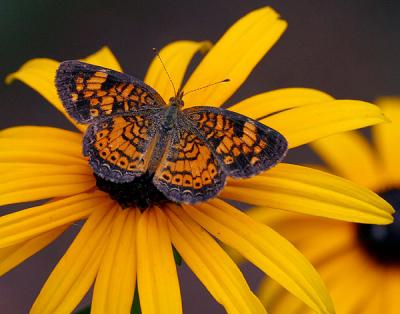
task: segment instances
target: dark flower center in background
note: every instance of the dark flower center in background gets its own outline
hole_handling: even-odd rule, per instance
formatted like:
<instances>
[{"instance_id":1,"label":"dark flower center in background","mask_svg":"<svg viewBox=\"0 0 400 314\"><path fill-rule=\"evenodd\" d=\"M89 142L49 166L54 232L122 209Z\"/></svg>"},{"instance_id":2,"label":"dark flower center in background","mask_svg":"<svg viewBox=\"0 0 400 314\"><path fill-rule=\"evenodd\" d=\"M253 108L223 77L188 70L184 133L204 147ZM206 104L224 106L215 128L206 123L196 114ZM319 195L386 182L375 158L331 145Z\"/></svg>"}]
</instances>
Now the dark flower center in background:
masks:
<instances>
[{"instance_id":1,"label":"dark flower center in background","mask_svg":"<svg viewBox=\"0 0 400 314\"><path fill-rule=\"evenodd\" d=\"M367 224L358 224L358 238L361 244L370 256L380 263L387 264L400 264L400 189L391 189L379 194L383 198L393 206L396 211L394 215L394 221L392 224L383 226Z\"/></svg>"},{"instance_id":2,"label":"dark flower center in background","mask_svg":"<svg viewBox=\"0 0 400 314\"><path fill-rule=\"evenodd\" d=\"M153 205L157 205L169 200L156 188L152 182L153 175L145 174L136 178L132 182L126 183L115 183L105 180L95 174L97 188L109 194L111 198L118 202L121 206L123 208L134 206L138 207L142 211Z\"/></svg>"}]
</instances>

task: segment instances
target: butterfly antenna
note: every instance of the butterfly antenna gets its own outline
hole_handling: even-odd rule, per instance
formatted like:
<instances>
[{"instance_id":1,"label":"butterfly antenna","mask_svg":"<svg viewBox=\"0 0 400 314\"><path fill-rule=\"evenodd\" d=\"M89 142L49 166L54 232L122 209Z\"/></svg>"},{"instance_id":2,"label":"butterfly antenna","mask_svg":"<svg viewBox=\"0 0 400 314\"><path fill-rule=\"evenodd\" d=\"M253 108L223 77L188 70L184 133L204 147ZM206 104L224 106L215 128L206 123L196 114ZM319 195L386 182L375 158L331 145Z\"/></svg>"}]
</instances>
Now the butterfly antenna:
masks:
<instances>
[{"instance_id":1,"label":"butterfly antenna","mask_svg":"<svg viewBox=\"0 0 400 314\"><path fill-rule=\"evenodd\" d=\"M175 86L169 73L167 70L165 65L156 48L152 48L153 51L160 61L167 75L172 86L174 91L175 97L177 96L177 92Z\"/></svg>"},{"instance_id":2,"label":"butterfly antenna","mask_svg":"<svg viewBox=\"0 0 400 314\"><path fill-rule=\"evenodd\" d=\"M190 93L200 90L207 88L211 86L213 86L221 83L230 82L230 79L225 79L223 80L209 84L202 87L191 90L183 94L182 97Z\"/></svg>"}]
</instances>

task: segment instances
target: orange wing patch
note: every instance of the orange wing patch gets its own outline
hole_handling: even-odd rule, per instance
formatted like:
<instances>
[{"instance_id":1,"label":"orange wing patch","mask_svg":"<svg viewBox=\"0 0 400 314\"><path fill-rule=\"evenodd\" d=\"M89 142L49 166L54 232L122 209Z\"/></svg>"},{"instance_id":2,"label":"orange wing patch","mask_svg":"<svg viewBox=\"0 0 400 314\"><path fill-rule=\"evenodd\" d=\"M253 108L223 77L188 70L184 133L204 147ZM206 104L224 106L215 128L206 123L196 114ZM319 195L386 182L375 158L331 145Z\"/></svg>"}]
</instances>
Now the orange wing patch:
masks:
<instances>
[{"instance_id":1,"label":"orange wing patch","mask_svg":"<svg viewBox=\"0 0 400 314\"><path fill-rule=\"evenodd\" d=\"M194 107L184 111L189 119L194 122L199 131L205 138L208 144L212 147L215 154L221 162L225 171L230 176L240 178L249 177L267 169L274 165L284 157L287 150L287 143L285 139L281 134L270 128L254 120L230 111L221 108L201 107Z\"/></svg>"},{"instance_id":2,"label":"orange wing patch","mask_svg":"<svg viewBox=\"0 0 400 314\"><path fill-rule=\"evenodd\" d=\"M132 181L134 177L139 176L146 172L152 153L150 148L155 134L152 120L137 115L135 116L119 116L111 118L101 123L92 126L85 135L84 146L85 155L89 156L90 162L97 175L115 182L127 182Z\"/></svg>"},{"instance_id":3,"label":"orange wing patch","mask_svg":"<svg viewBox=\"0 0 400 314\"><path fill-rule=\"evenodd\" d=\"M225 183L225 176L220 167L217 160L212 153L208 146L199 138L190 132L185 130L180 132L180 135L168 145L161 162L154 176L153 183L171 199L178 202L189 202L191 203L201 201L215 195L221 190Z\"/></svg>"}]
</instances>

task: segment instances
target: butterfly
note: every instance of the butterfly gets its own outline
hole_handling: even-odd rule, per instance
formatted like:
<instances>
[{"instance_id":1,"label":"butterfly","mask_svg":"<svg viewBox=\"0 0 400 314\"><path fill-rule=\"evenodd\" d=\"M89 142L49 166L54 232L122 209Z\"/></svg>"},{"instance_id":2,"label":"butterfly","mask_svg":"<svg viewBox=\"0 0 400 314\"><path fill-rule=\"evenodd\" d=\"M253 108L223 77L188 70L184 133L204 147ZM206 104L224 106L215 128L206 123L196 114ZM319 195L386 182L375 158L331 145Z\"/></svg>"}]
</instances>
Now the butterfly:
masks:
<instances>
[{"instance_id":1,"label":"butterfly","mask_svg":"<svg viewBox=\"0 0 400 314\"><path fill-rule=\"evenodd\" d=\"M179 203L194 203L204 201L214 197L222 190L228 177L237 178L248 178L266 170L278 163L287 153L287 142L283 135L269 127L245 116L225 109L206 106L198 106L184 109L183 92L179 91L167 104L155 90L143 82L129 75L105 68L74 60L62 62L57 70L55 83L60 98L68 114L78 123L88 125L83 141L83 152L88 158L93 171L97 176L114 183L126 183L144 175L151 175L154 186L170 200Z\"/></svg>"}]
</instances>

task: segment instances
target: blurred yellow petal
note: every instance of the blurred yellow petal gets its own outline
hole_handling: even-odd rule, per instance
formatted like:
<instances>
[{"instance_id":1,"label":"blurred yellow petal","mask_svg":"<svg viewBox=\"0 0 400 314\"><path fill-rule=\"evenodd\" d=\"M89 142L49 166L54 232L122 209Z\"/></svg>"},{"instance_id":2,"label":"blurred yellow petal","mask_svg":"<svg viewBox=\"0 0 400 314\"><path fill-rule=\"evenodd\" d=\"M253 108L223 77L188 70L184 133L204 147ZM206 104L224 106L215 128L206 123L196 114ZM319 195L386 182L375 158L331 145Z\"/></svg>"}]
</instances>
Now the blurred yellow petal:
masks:
<instances>
[{"instance_id":1,"label":"blurred yellow petal","mask_svg":"<svg viewBox=\"0 0 400 314\"><path fill-rule=\"evenodd\" d=\"M213 238L186 214L183 208L172 204L168 204L168 210L165 211L168 217L170 234L174 245L185 262L197 276L217 302L223 305L227 313L267 313L258 299L251 291L240 270Z\"/></svg>"},{"instance_id":2,"label":"blurred yellow petal","mask_svg":"<svg viewBox=\"0 0 400 314\"><path fill-rule=\"evenodd\" d=\"M382 280L380 280L377 286L384 286L380 289L384 294L382 295L382 299L388 314L397 314L400 307L400 301L398 297L400 290L400 272L398 268L389 269L384 273L385 283L384 285L382 285ZM375 312L378 313L380 312Z\"/></svg>"},{"instance_id":3,"label":"blurred yellow petal","mask_svg":"<svg viewBox=\"0 0 400 314\"><path fill-rule=\"evenodd\" d=\"M186 213L213 235L224 243L240 252L243 256L303 301L316 311L320 313L333 313L334 311L327 291L322 281L316 271L300 252L284 238L268 227L255 221L239 210L221 200L216 199L205 203L201 203L194 206L184 206Z\"/></svg>"},{"instance_id":4,"label":"blurred yellow petal","mask_svg":"<svg viewBox=\"0 0 400 314\"><path fill-rule=\"evenodd\" d=\"M291 242L305 254L310 261L314 264L319 258L324 256L330 252L345 248L353 245L354 233L354 225L349 223L344 223L329 219L317 217L312 217L305 215L267 208L258 207L247 210L246 214L252 218L267 225L277 231ZM314 239L316 234L318 234L318 239Z\"/></svg>"},{"instance_id":5,"label":"blurred yellow petal","mask_svg":"<svg viewBox=\"0 0 400 314\"><path fill-rule=\"evenodd\" d=\"M299 240L297 243L295 238L294 243L296 246L318 270L320 265L324 263L328 257L334 254L338 255L354 248L354 234L348 232L350 228L342 228L339 227L335 228L323 229L318 227L316 231L312 236L310 232L307 237ZM285 233L282 234L292 242L292 237L286 237ZM311 242L315 240L315 245ZM295 232L299 232L298 228Z\"/></svg>"},{"instance_id":6,"label":"blurred yellow petal","mask_svg":"<svg viewBox=\"0 0 400 314\"><path fill-rule=\"evenodd\" d=\"M249 75L254 68L280 37L283 33L287 25L285 21L279 19L279 15L272 9L267 7L253 11L236 22L221 38L204 58L192 74L184 88L187 91L198 88L207 84L216 82L227 78L231 80L229 83L219 84L195 93L191 93L185 97L185 106L187 107L199 105L220 106L239 88Z\"/></svg>"},{"instance_id":7,"label":"blurred yellow petal","mask_svg":"<svg viewBox=\"0 0 400 314\"><path fill-rule=\"evenodd\" d=\"M326 136L341 132L364 127L386 121L379 107L365 102L353 100L335 100L327 103L306 105L277 113L261 120L261 122L278 131L284 135L288 141L290 148L303 145Z\"/></svg>"},{"instance_id":8,"label":"blurred yellow petal","mask_svg":"<svg viewBox=\"0 0 400 314\"><path fill-rule=\"evenodd\" d=\"M300 300L289 293L279 284L277 282L266 276L264 277L259 286L257 291L257 295L261 301L271 314L276 312L270 310L274 308L275 303L279 302L279 298L282 297L282 294L287 294L291 296L297 302L304 304Z\"/></svg>"},{"instance_id":9,"label":"blurred yellow petal","mask_svg":"<svg viewBox=\"0 0 400 314\"><path fill-rule=\"evenodd\" d=\"M58 96L54 82L55 78L55 74L59 64L59 62L51 59L41 58L37 58L29 61L22 65L22 67L17 71L8 75L6 79L6 83L9 84L16 79L21 81L39 93L61 112L78 128L82 131L85 129L85 126L77 124L73 121L65 111L63 106ZM115 69L121 71L121 69L117 60L108 47L103 47L102 49L83 60L83 61L94 64Z\"/></svg>"},{"instance_id":10,"label":"blurred yellow petal","mask_svg":"<svg viewBox=\"0 0 400 314\"><path fill-rule=\"evenodd\" d=\"M67 198L22 210L0 217L0 247L5 247L22 242L58 227L77 221L88 216L92 211L110 207L113 202L105 194L101 193L92 194L86 193Z\"/></svg>"},{"instance_id":11,"label":"blurred yellow petal","mask_svg":"<svg viewBox=\"0 0 400 314\"><path fill-rule=\"evenodd\" d=\"M359 133L351 131L334 135L318 140L309 144L329 166L335 174L339 175L361 185L363 185L375 191L380 190L385 179L384 170L371 147L366 138Z\"/></svg>"},{"instance_id":12,"label":"blurred yellow petal","mask_svg":"<svg viewBox=\"0 0 400 314\"><path fill-rule=\"evenodd\" d=\"M394 301L398 300L398 298L392 299L388 295L384 289L380 289L377 291L376 289L368 298L368 302L364 303L364 306L360 310L364 314L374 314L378 313L389 304ZM392 309L396 311L399 307L400 306L395 307L390 306L389 309L390 310ZM396 314L396 312L395 311L394 314Z\"/></svg>"},{"instance_id":13,"label":"blurred yellow petal","mask_svg":"<svg viewBox=\"0 0 400 314\"><path fill-rule=\"evenodd\" d=\"M337 313L360 313L364 303L368 302L370 296L375 292L382 282L382 273L375 268L371 272L371 265L367 262L363 262L363 259L359 259L358 263L347 264L343 264L340 272L333 277L329 279L330 285L330 290L333 300L339 300L334 304L336 305Z\"/></svg>"},{"instance_id":14,"label":"blurred yellow petal","mask_svg":"<svg viewBox=\"0 0 400 314\"><path fill-rule=\"evenodd\" d=\"M177 90L180 87L187 69L195 54L199 51L205 53L211 48L212 44L208 41L198 42L186 40L173 42L164 47L159 53ZM158 57L155 57L149 67L144 82L153 87L162 97L167 103L171 97L175 96L173 88L167 74Z\"/></svg>"},{"instance_id":15,"label":"blurred yellow petal","mask_svg":"<svg viewBox=\"0 0 400 314\"><path fill-rule=\"evenodd\" d=\"M303 313L315 314L315 312L309 308L303 303L298 299L292 295L288 293L281 287L276 282L269 278L265 278L257 294L260 298L266 307L268 311L274 314L282 313L289 314L305 314Z\"/></svg>"},{"instance_id":16,"label":"blurred yellow petal","mask_svg":"<svg viewBox=\"0 0 400 314\"><path fill-rule=\"evenodd\" d=\"M58 227L25 241L17 243L17 244L0 249L0 276L1 276L20 264L28 258L44 248L51 243L64 232L69 225L63 225L65 226Z\"/></svg>"},{"instance_id":17,"label":"blurred yellow petal","mask_svg":"<svg viewBox=\"0 0 400 314\"><path fill-rule=\"evenodd\" d=\"M280 111L311 104L327 102L333 100L333 97L321 91L308 88L284 88L259 94L248 98L228 108L229 110L234 111L254 119L258 119Z\"/></svg>"},{"instance_id":18,"label":"blurred yellow petal","mask_svg":"<svg viewBox=\"0 0 400 314\"><path fill-rule=\"evenodd\" d=\"M179 283L172 248L168 227L167 219L161 209L154 207L144 212L139 221L137 233L137 249L139 253L137 257L137 272L138 288L141 308L143 313L150 314L162 314L166 313L177 314L182 313L182 304Z\"/></svg>"},{"instance_id":19,"label":"blurred yellow petal","mask_svg":"<svg viewBox=\"0 0 400 314\"><path fill-rule=\"evenodd\" d=\"M96 185L93 177L86 175L48 175L40 176L36 175L29 177L12 179L12 173L9 182L0 183L0 205L32 201L50 198L68 196L87 191L91 189Z\"/></svg>"},{"instance_id":20,"label":"blurred yellow petal","mask_svg":"<svg viewBox=\"0 0 400 314\"><path fill-rule=\"evenodd\" d=\"M385 114L391 122L391 123L376 125L372 130L373 140L377 148L379 156L381 159L390 180L387 184L391 185L400 186L400 168L399 164L400 148L400 97L387 97L383 98L379 98L377 102Z\"/></svg>"},{"instance_id":21,"label":"blurred yellow petal","mask_svg":"<svg viewBox=\"0 0 400 314\"><path fill-rule=\"evenodd\" d=\"M133 300L136 281L136 228L138 219L141 213L135 209L118 209L111 231L108 244L101 262L94 288L91 312L96 314L105 313L122 314L130 312Z\"/></svg>"},{"instance_id":22,"label":"blurred yellow petal","mask_svg":"<svg viewBox=\"0 0 400 314\"><path fill-rule=\"evenodd\" d=\"M392 214L394 210L392 206L373 192L362 186L357 185L345 179L310 168L294 165L281 163L263 174L246 180L231 180L221 193L221 197L244 202L255 205L266 207L343 220L357 222L381 224L387 224L393 221Z\"/></svg>"},{"instance_id":23,"label":"blurred yellow petal","mask_svg":"<svg viewBox=\"0 0 400 314\"><path fill-rule=\"evenodd\" d=\"M70 246L65 254L50 275L35 301L30 312L31 314L54 313L71 313L79 303L94 282L105 248L108 243L108 237L110 233L113 220L116 212L116 208L103 208L94 210L75 239Z\"/></svg>"}]
</instances>

